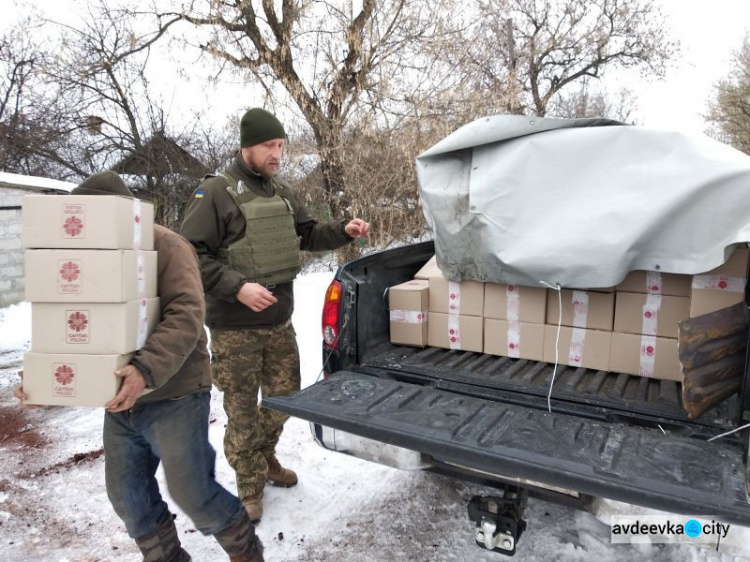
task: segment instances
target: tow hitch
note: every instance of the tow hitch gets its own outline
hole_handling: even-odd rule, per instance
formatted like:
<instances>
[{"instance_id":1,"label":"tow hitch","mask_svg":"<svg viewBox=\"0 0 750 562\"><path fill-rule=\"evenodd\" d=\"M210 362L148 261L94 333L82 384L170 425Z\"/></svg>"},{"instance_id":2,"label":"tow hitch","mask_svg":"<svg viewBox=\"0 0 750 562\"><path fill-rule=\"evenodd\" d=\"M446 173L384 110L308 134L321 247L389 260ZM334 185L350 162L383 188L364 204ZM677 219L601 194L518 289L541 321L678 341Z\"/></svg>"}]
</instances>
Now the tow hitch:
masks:
<instances>
[{"instance_id":1,"label":"tow hitch","mask_svg":"<svg viewBox=\"0 0 750 562\"><path fill-rule=\"evenodd\" d=\"M528 497L528 490L514 486L506 486L503 490L503 497L489 496L473 496L468 505L468 513L471 520L476 522L476 544L482 548L511 556L515 554L517 544L526 526L526 522L522 519Z\"/></svg>"}]
</instances>

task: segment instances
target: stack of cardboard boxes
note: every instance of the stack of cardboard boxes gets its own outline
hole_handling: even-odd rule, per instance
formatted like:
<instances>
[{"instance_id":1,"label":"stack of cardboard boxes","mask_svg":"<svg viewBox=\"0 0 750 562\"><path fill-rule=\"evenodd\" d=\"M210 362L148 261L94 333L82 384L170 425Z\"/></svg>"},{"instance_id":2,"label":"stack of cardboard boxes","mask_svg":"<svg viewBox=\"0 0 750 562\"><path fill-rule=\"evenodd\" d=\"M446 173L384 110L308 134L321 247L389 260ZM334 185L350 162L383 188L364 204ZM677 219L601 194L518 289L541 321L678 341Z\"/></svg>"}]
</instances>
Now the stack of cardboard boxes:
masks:
<instances>
[{"instance_id":1,"label":"stack of cardboard boxes","mask_svg":"<svg viewBox=\"0 0 750 562\"><path fill-rule=\"evenodd\" d=\"M156 282L157 270L156 253L153 249L153 206L149 203L117 196L58 196L28 195L23 200L22 242L25 249L25 282L26 300L31 302L32 316L31 347L24 357L24 388L31 404L93 406L102 406L117 394L120 381L113 372L127 364L158 321L160 313Z\"/></svg>"},{"instance_id":2,"label":"stack of cardboard boxes","mask_svg":"<svg viewBox=\"0 0 750 562\"><path fill-rule=\"evenodd\" d=\"M450 282L443 277L433 257L418 273L415 280L390 289L392 343L422 346L426 345L562 364L578 367L680 381L681 371L678 356L678 323L688 318L703 315L744 301L750 251L740 248L720 267L700 275L662 274L658 272L633 271L617 287L593 290L551 289L466 281ZM418 313L419 329L406 338L401 336L407 323L403 307ZM419 287L421 297L409 303L404 302L402 295Z\"/></svg>"}]
</instances>

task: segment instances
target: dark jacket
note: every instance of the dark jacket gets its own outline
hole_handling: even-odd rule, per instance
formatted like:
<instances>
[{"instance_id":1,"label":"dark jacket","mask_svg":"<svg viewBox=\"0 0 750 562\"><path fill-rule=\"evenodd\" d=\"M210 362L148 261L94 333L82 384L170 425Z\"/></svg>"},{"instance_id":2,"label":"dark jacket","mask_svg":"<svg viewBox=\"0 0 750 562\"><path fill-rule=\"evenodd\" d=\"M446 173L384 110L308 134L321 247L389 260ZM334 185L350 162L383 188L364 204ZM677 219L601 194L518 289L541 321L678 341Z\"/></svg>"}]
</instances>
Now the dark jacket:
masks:
<instances>
[{"instance_id":1,"label":"dark jacket","mask_svg":"<svg viewBox=\"0 0 750 562\"><path fill-rule=\"evenodd\" d=\"M205 306L198 262L194 247L180 235L157 224L154 228L154 245L157 252L157 287L162 317L142 348L138 350L131 362L140 370L146 379L148 387L156 389L140 398L138 403L181 397L211 388L210 360L207 348L207 338L204 326Z\"/></svg>"},{"instance_id":2,"label":"dark jacket","mask_svg":"<svg viewBox=\"0 0 750 562\"><path fill-rule=\"evenodd\" d=\"M220 177L210 177L199 186L188 205L180 233L195 246L200 264L207 305L207 324L210 328L227 329L265 328L279 325L291 318L293 310L293 288L291 282L277 285L269 289L279 301L261 312L254 312L237 300L236 295L247 279L239 272L231 269L217 259L220 249L225 249L245 236L246 221L239 208L226 189L227 181ZM244 163L239 152L225 172L236 180L242 180L245 185L260 196L270 197L277 193L289 200L294 211L296 232L300 238L300 249L308 251L334 250L353 239L344 231L345 222L318 223L300 202L289 185L278 179L267 179L251 171Z\"/></svg>"}]
</instances>

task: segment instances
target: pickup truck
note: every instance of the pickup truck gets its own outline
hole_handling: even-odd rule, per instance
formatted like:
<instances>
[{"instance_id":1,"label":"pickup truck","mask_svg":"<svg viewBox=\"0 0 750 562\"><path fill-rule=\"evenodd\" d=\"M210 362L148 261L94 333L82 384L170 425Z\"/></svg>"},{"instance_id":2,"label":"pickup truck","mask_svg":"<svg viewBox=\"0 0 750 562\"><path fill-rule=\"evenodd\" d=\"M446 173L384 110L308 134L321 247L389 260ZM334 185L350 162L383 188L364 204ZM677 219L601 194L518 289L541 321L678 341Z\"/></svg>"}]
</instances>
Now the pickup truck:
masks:
<instances>
[{"instance_id":1,"label":"pickup truck","mask_svg":"<svg viewBox=\"0 0 750 562\"><path fill-rule=\"evenodd\" d=\"M747 366L739 391L692 421L682 406L680 383L619 373L558 366L551 394L552 411L547 411L553 364L433 347L419 348L390 344L387 288L411 279L436 251L430 240L369 255L340 266L327 292L322 319L324 379L292 396L265 398L262 404L312 422L316 441L327 449L403 469L430 471L497 487L498 495L472 498L467 510L476 524L477 546L512 555L524 528L523 511L529 495L582 507L603 518L613 501L673 513L711 516L730 523L750 526L748 430L722 435L746 424L750 416L750 388Z\"/></svg>"}]
</instances>

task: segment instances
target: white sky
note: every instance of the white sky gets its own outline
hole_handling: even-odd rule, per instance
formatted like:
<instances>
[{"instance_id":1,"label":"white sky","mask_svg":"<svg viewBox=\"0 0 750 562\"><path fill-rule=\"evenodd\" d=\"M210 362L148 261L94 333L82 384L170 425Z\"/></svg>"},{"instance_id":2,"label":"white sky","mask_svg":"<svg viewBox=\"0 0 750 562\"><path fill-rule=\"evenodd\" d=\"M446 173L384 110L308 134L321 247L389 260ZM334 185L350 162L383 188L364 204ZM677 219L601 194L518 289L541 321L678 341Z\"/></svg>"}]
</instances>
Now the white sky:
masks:
<instances>
[{"instance_id":1,"label":"white sky","mask_svg":"<svg viewBox=\"0 0 750 562\"><path fill-rule=\"evenodd\" d=\"M701 114L706 112L706 103L712 94L712 86L720 79L727 75L732 53L740 48L745 33L750 31L750 0L658 0L667 19L668 29L682 44L681 57L676 61L676 68L670 69L664 82L651 84L643 84L636 92L639 98L640 113L645 126L702 133L706 129Z\"/></svg>"},{"instance_id":2,"label":"white sky","mask_svg":"<svg viewBox=\"0 0 750 562\"><path fill-rule=\"evenodd\" d=\"M744 33L750 31L750 0L653 0L662 7L667 21L665 32L682 43L682 53L668 73L665 82L646 83L627 74L608 77L608 83L626 85L634 91L638 98L637 122L646 126L702 133L706 128L701 115L706 112L706 103L712 93L712 86L727 74L732 53L741 46ZM228 89L218 93L210 91L200 79L192 80L189 88L201 93L216 106L212 112L217 120L240 113L242 109L261 102L260 98L254 99L248 87L233 86L228 90L235 94L225 95ZM40 0L30 0L41 4L44 13L57 19L67 19L76 11L83 9L87 3L81 0L61 0L57 2L44 2ZM183 109L180 105L191 96L185 96L186 85L182 79L174 79L174 86L167 85L164 89L166 97L175 105L174 113ZM194 67L190 71L201 77L201 69ZM4 14L18 14L20 10L12 8ZM11 0L12 5L18 5L22 0ZM13 19L12 15L3 19L6 23ZM5 26L0 21L0 30ZM218 98L222 103L216 105Z\"/></svg>"}]
</instances>

